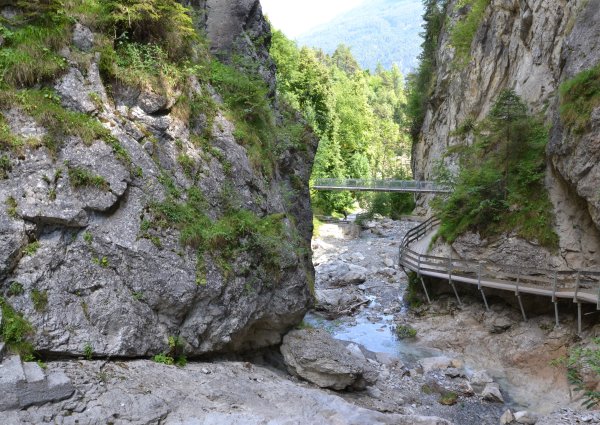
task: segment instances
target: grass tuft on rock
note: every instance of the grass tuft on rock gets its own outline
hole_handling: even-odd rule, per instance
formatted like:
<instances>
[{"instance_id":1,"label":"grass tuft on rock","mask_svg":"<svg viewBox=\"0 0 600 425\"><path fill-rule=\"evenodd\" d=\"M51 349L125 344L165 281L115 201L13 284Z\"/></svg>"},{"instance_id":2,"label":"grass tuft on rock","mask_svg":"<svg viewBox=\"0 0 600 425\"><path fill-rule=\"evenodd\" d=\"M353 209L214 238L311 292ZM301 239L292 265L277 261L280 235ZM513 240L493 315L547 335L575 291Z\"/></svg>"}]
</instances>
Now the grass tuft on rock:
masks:
<instances>
[{"instance_id":1,"label":"grass tuft on rock","mask_svg":"<svg viewBox=\"0 0 600 425\"><path fill-rule=\"evenodd\" d=\"M34 350L29 338L33 333L34 330L32 326L20 313L16 312L13 308L7 301L0 297L0 307L2 311L2 322L0 328L0 334L1 338L6 344L9 350L26 358L32 357Z\"/></svg>"},{"instance_id":2,"label":"grass tuft on rock","mask_svg":"<svg viewBox=\"0 0 600 425\"><path fill-rule=\"evenodd\" d=\"M576 134L583 134L588 130L593 110L600 106L600 63L594 67L581 72L571 79L563 83L560 87L560 114L562 121L566 127L570 129Z\"/></svg>"},{"instance_id":3,"label":"grass tuft on rock","mask_svg":"<svg viewBox=\"0 0 600 425\"><path fill-rule=\"evenodd\" d=\"M450 42L455 51L454 64L460 68L464 68L469 62L471 47L476 32L479 27L491 0L460 0L456 5L456 10L468 8L466 15L460 18L450 30Z\"/></svg>"},{"instance_id":4,"label":"grass tuft on rock","mask_svg":"<svg viewBox=\"0 0 600 425\"><path fill-rule=\"evenodd\" d=\"M76 188L89 187L94 187L106 191L110 189L108 182L101 176L95 174L91 171L81 167L72 167L68 166L68 172L69 180L72 186Z\"/></svg>"}]
</instances>

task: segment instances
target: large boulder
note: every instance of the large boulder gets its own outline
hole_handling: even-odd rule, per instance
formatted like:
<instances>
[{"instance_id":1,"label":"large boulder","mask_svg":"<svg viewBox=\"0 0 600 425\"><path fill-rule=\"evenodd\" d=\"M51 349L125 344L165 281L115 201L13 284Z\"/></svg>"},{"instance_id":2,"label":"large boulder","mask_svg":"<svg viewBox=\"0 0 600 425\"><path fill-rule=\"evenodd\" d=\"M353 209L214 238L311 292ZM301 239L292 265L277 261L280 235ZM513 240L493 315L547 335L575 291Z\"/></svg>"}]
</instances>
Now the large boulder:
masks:
<instances>
[{"instance_id":1,"label":"large boulder","mask_svg":"<svg viewBox=\"0 0 600 425\"><path fill-rule=\"evenodd\" d=\"M54 87L53 108L74 119L77 131L64 136L52 128L52 119L40 119L29 105L0 104L1 119L13 134L42 147L6 152L7 167L0 179L0 290L7 302L33 326L32 342L37 351L62 356L80 356L87 350L100 357L147 357L169 350L169 340L176 338L188 356L245 350L280 344L283 334L300 322L313 301L308 283L315 278L310 253L312 222L308 183L317 140L308 131L301 149L273 135L274 152L259 158L241 139L233 121L220 111L221 98L211 84L191 78L183 87L166 89L160 84L126 87L124 81L112 81L111 88L100 74L100 56L92 53L80 60L92 41L105 36L74 24L73 42L60 51L65 57L65 70L47 85ZM273 84L274 74L266 46L271 35L258 0L218 1L189 0L181 3L197 8L198 15L205 18L211 44L224 62L235 53L258 65L268 87ZM245 235L236 236L229 249L205 246L200 255L196 240L182 244L183 225L168 213L188 207L194 198L193 213L214 223L242 215L258 222L254 243ZM190 116L181 113L194 97L208 101ZM7 294L12 282L17 282L23 291ZM52 152L42 145L52 140ZM266 234L280 225L277 235ZM236 30L226 34L216 28ZM276 105L272 105L274 116L279 116ZM245 41L237 47L227 43Z\"/></svg>"},{"instance_id":2,"label":"large boulder","mask_svg":"<svg viewBox=\"0 0 600 425\"><path fill-rule=\"evenodd\" d=\"M377 381L378 373L364 357L357 356L345 346L343 342L335 339L326 331L318 329L293 330L285 336L281 348L285 363L290 373L307 380L320 387L338 390L350 389L361 390Z\"/></svg>"}]
</instances>

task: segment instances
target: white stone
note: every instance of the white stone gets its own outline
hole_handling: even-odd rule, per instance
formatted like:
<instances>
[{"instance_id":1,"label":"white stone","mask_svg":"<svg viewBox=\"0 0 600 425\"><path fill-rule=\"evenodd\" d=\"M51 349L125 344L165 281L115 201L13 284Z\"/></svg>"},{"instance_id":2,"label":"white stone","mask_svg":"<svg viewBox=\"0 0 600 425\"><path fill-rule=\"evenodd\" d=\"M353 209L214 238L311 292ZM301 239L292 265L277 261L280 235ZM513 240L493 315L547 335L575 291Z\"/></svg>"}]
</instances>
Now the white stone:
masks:
<instances>
[{"instance_id":1,"label":"white stone","mask_svg":"<svg viewBox=\"0 0 600 425\"><path fill-rule=\"evenodd\" d=\"M532 425L536 424L537 420L537 416L533 413L526 411L519 411L514 414L515 420L517 423L521 424Z\"/></svg>"},{"instance_id":2,"label":"white stone","mask_svg":"<svg viewBox=\"0 0 600 425\"><path fill-rule=\"evenodd\" d=\"M504 403L503 397L500 391L499 385L496 383L488 383L485 387L481 394L483 399L488 401L495 402L499 402Z\"/></svg>"},{"instance_id":3,"label":"white stone","mask_svg":"<svg viewBox=\"0 0 600 425\"><path fill-rule=\"evenodd\" d=\"M507 409L500 418L500 423L501 425L505 425L509 424L514 421L514 416L510 409Z\"/></svg>"},{"instance_id":4,"label":"white stone","mask_svg":"<svg viewBox=\"0 0 600 425\"><path fill-rule=\"evenodd\" d=\"M439 356L437 357L433 357L421 359L419 362L423 370L423 373L427 373L436 370L445 369L449 367L452 361L449 357L443 356Z\"/></svg>"}]
</instances>

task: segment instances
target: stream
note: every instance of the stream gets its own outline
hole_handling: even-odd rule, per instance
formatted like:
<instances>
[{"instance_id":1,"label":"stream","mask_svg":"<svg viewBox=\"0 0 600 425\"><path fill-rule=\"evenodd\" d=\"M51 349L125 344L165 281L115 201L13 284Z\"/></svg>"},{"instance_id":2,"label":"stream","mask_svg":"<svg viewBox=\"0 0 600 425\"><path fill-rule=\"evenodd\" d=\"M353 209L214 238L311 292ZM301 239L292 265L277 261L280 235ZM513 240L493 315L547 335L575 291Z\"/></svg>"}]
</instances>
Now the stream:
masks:
<instances>
[{"instance_id":1,"label":"stream","mask_svg":"<svg viewBox=\"0 0 600 425\"><path fill-rule=\"evenodd\" d=\"M397 339L395 332L396 322L409 323L413 320L402 300L407 286L407 278L403 271L390 263L390 259L397 263L398 242L409 229L419 223L411 220L395 221L385 219L367 224L367 229L360 231L352 224L325 224L320 227L318 237L312 240L316 273L316 288L317 302L326 291L337 291L336 274L345 267L361 267L365 269L366 280L363 284L342 286L341 290L370 301L353 314L346 314L334 319L328 319L319 312L309 312L305 318L305 323L311 326L324 329L337 339L355 342L374 352L384 352L401 359L408 369L416 367L421 359L439 356L462 359L467 377L484 368L499 385L505 401L501 410L510 408L514 411L526 409L537 412L544 413L569 404L568 397L558 383L554 389L556 394L551 394L551 386L547 391L543 389L549 381L536 382L534 375L524 376L521 369L506 368L495 359L477 355L472 346L466 346L461 354L450 342L451 349L440 349L439 344L432 343L432 338L420 338L424 330L420 329L417 339ZM483 414L495 416L494 420L496 424L499 417L497 409ZM452 340L452 334L443 336ZM469 329L460 329L468 334ZM481 309L479 305L472 309Z\"/></svg>"}]
</instances>

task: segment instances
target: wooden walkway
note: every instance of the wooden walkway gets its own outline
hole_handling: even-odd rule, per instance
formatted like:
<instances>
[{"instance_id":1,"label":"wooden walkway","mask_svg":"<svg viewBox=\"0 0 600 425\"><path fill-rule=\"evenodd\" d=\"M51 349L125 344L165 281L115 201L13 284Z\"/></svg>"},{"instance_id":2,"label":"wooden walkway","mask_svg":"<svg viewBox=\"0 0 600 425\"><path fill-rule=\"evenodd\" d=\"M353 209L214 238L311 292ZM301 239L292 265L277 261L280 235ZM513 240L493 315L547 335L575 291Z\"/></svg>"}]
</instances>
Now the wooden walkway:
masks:
<instances>
[{"instance_id":1,"label":"wooden walkway","mask_svg":"<svg viewBox=\"0 0 600 425\"><path fill-rule=\"evenodd\" d=\"M311 189L317 190L342 191L358 191L414 193L451 193L450 188L430 181L396 180L340 179L316 179Z\"/></svg>"},{"instance_id":2,"label":"wooden walkway","mask_svg":"<svg viewBox=\"0 0 600 425\"><path fill-rule=\"evenodd\" d=\"M399 265L405 269L417 273L423 286L428 301L431 301L422 276L447 280L452 287L460 305L461 302L455 284L457 282L473 285L481 292L486 308L488 308L484 288L491 288L513 292L518 299L523 318L527 318L521 300L521 293L549 297L554 304L556 320L558 325L558 307L557 303L559 299L569 299L578 305L578 329L581 333L581 303L595 304L600 311L600 271L576 270L554 270L530 268L484 261L475 261L427 255L427 251L436 229L439 224L439 219L432 217L407 233L401 243L399 250Z\"/></svg>"}]
</instances>

